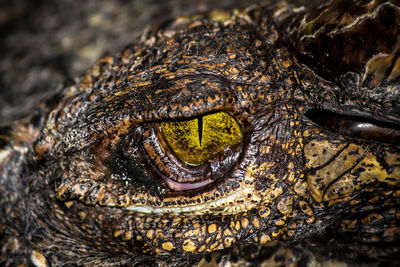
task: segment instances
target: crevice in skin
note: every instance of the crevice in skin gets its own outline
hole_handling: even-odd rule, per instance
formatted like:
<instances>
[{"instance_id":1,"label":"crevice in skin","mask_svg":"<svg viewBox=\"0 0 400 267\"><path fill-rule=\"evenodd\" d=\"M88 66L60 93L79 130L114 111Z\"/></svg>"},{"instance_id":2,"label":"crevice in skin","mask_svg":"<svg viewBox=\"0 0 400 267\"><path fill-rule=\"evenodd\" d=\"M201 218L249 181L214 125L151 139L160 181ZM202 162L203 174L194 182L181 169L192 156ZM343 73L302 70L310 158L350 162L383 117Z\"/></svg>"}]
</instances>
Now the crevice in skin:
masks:
<instances>
[{"instance_id":1,"label":"crevice in skin","mask_svg":"<svg viewBox=\"0 0 400 267\"><path fill-rule=\"evenodd\" d=\"M311 172L315 172L319 170L324 168L330 164L336 159L339 157L342 152L346 150L349 146L349 144L346 144L344 147L337 152L328 160L323 164L317 167L311 169Z\"/></svg>"},{"instance_id":2,"label":"crevice in skin","mask_svg":"<svg viewBox=\"0 0 400 267\"><path fill-rule=\"evenodd\" d=\"M334 184L347 174L351 172L365 157L365 156L369 150L370 149L366 149L366 150L363 154L363 155L358 158L351 167L346 170L341 174L330 182L326 187L323 192L322 197L323 200L327 192L333 184Z\"/></svg>"},{"instance_id":3,"label":"crevice in skin","mask_svg":"<svg viewBox=\"0 0 400 267\"><path fill-rule=\"evenodd\" d=\"M310 109L305 114L306 117L321 127L331 132L359 139L370 141L377 141L385 143L398 144L400 143L400 125L394 123L383 121L379 121L375 119L358 116L342 114L336 113L328 110Z\"/></svg>"}]
</instances>

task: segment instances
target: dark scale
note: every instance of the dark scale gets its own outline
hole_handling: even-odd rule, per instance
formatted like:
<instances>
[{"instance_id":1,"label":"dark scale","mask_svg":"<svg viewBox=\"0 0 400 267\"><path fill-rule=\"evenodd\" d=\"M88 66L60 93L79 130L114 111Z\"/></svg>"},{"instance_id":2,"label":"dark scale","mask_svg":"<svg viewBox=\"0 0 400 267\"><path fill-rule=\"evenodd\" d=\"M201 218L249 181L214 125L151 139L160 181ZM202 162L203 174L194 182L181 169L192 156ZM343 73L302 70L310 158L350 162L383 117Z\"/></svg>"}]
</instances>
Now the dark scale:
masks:
<instances>
[{"instance_id":1,"label":"dark scale","mask_svg":"<svg viewBox=\"0 0 400 267\"><path fill-rule=\"evenodd\" d=\"M103 25L115 16L92 16L81 23L97 25L95 30L112 29L111 40L104 43L126 46L122 53L103 57L75 81L69 77L68 57L53 58L39 68L33 64L30 80L22 73L1 75L1 84L16 94L31 82L35 88L46 88L52 93L30 110L1 110L0 146L0 266L7 266L199 266L236 264L240 266L299 266L322 265L375 266L400 265L400 107L400 9L398 1L363 1L333 0L327 3L271 1L247 7L238 0L228 8L223 0L213 5L206 0L208 9L159 20L139 34L136 29L119 31L123 24L115 22L111 28ZM15 22L14 15L31 23L30 10L21 13L8 8L0 25L2 31ZM38 68L45 73L53 64L61 64L55 71L69 81L57 88L56 75L40 75ZM158 7L152 17L142 9L143 16L151 20L163 13L175 15L173 5ZM116 10L127 18L137 18L133 4ZM12 44L16 50L9 54L23 57L23 41ZM61 47L79 44L68 39L62 28L58 34L64 38ZM82 55L97 50L90 48L75 53ZM14 67L6 59L1 66ZM128 2L113 2L117 7ZM10 35L4 44L10 46ZM8 101L0 100L9 109ZM11 94L0 92L8 99ZM137 25L129 21L123 25Z\"/></svg>"}]
</instances>

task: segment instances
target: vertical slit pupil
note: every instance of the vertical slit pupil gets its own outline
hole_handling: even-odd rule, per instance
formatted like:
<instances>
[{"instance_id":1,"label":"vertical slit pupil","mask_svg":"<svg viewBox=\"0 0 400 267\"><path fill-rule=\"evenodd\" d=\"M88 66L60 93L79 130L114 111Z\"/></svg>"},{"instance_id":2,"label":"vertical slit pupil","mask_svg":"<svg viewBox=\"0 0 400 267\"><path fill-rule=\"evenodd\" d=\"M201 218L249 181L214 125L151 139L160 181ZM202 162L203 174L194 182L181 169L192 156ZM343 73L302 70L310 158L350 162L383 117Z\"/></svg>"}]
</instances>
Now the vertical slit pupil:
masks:
<instances>
[{"instance_id":1,"label":"vertical slit pupil","mask_svg":"<svg viewBox=\"0 0 400 267\"><path fill-rule=\"evenodd\" d=\"M198 125L199 137L199 141L200 147L202 142L203 126L203 118L202 116L198 118Z\"/></svg>"}]
</instances>

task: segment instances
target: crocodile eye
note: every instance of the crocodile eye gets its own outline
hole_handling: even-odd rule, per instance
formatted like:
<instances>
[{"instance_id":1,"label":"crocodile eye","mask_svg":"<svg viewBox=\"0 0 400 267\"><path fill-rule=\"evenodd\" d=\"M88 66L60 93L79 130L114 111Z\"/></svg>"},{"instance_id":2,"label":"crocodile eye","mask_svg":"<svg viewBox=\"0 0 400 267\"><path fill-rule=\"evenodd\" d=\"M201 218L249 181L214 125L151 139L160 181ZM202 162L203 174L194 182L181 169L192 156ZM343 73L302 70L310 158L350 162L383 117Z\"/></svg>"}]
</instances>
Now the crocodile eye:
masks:
<instances>
[{"instance_id":1,"label":"crocodile eye","mask_svg":"<svg viewBox=\"0 0 400 267\"><path fill-rule=\"evenodd\" d=\"M241 142L243 136L239 125L233 117L224 112L219 112L188 120L162 122L160 126L163 136L170 148L181 161L189 165L198 166L210 159L223 152L227 149L235 146Z\"/></svg>"}]
</instances>

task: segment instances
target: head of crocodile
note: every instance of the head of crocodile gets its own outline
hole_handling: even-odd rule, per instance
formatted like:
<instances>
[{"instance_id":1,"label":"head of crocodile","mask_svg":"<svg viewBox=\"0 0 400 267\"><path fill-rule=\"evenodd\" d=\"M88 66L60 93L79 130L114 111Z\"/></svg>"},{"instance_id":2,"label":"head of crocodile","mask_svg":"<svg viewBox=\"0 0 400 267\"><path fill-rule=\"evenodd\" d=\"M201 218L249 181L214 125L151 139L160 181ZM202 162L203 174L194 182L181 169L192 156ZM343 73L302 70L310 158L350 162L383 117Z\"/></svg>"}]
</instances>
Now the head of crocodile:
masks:
<instances>
[{"instance_id":1,"label":"head of crocodile","mask_svg":"<svg viewBox=\"0 0 400 267\"><path fill-rule=\"evenodd\" d=\"M267 264L277 245L291 248L285 263L307 263L306 253L323 261L332 258L356 263L371 261L398 261L394 255L400 251L400 40L400 8L395 1L334 1L310 9L283 1L252 6L244 10L217 11L174 19L149 29L117 56L101 58L76 84L58 90L30 117L0 130L0 216L1 264L13 266L20 264L49 265L187 265L215 263ZM317 245L329 242L329 247Z\"/></svg>"}]
</instances>

